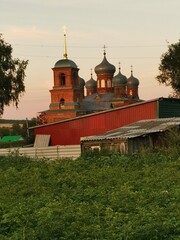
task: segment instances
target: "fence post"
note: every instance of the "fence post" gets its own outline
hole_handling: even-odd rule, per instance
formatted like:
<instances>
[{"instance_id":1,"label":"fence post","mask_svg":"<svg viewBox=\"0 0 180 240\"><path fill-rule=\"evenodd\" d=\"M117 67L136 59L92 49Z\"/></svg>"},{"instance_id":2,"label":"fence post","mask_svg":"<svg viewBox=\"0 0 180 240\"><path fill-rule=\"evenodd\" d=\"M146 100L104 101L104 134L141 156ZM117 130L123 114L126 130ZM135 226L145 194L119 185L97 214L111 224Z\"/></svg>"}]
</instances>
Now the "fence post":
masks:
<instances>
[{"instance_id":1,"label":"fence post","mask_svg":"<svg viewBox=\"0 0 180 240\"><path fill-rule=\"evenodd\" d=\"M60 151L60 146L57 145L57 159L59 159Z\"/></svg>"},{"instance_id":2,"label":"fence post","mask_svg":"<svg viewBox=\"0 0 180 240\"><path fill-rule=\"evenodd\" d=\"M37 156L37 148L35 148L35 158L39 158Z\"/></svg>"}]
</instances>

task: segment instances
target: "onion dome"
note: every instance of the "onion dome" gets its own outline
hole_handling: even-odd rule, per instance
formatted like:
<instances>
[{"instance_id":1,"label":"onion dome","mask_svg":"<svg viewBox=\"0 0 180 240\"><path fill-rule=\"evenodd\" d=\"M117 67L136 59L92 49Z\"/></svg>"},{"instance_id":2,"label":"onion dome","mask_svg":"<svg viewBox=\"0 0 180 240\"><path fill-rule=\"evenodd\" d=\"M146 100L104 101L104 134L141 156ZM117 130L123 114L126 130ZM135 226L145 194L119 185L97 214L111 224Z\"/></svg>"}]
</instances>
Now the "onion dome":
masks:
<instances>
[{"instance_id":1,"label":"onion dome","mask_svg":"<svg viewBox=\"0 0 180 240\"><path fill-rule=\"evenodd\" d=\"M138 87L139 83L139 80L133 76L133 72L131 69L131 75L127 80L127 86L136 87Z\"/></svg>"},{"instance_id":2,"label":"onion dome","mask_svg":"<svg viewBox=\"0 0 180 240\"><path fill-rule=\"evenodd\" d=\"M115 76L113 77L112 82L114 87L119 86L125 86L127 83L127 77L122 74L120 70L121 70L119 66L119 73Z\"/></svg>"},{"instance_id":3,"label":"onion dome","mask_svg":"<svg viewBox=\"0 0 180 240\"><path fill-rule=\"evenodd\" d=\"M116 69L115 66L109 63L106 58L106 53L104 50L104 56L103 60L100 64L95 67L95 72L97 75L101 75L108 74L113 75Z\"/></svg>"},{"instance_id":4,"label":"onion dome","mask_svg":"<svg viewBox=\"0 0 180 240\"><path fill-rule=\"evenodd\" d=\"M57 61L54 66L54 68L64 68L69 67L74 68L78 68L76 64L76 63L71 60L67 59L62 59L58 61Z\"/></svg>"},{"instance_id":5,"label":"onion dome","mask_svg":"<svg viewBox=\"0 0 180 240\"><path fill-rule=\"evenodd\" d=\"M91 72L91 76L90 80L88 80L85 84L86 89L96 90L97 88L97 82L93 79L92 74Z\"/></svg>"},{"instance_id":6,"label":"onion dome","mask_svg":"<svg viewBox=\"0 0 180 240\"><path fill-rule=\"evenodd\" d=\"M79 77L78 79L80 88L83 89L85 85L85 80L83 78Z\"/></svg>"}]
</instances>

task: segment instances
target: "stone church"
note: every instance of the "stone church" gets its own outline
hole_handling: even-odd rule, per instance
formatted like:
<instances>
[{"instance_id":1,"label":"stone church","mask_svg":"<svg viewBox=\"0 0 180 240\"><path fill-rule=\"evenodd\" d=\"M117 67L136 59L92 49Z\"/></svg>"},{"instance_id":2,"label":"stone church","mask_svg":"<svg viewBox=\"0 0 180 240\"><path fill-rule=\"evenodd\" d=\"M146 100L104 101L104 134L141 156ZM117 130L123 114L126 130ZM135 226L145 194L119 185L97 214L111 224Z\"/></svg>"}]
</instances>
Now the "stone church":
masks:
<instances>
[{"instance_id":1,"label":"stone church","mask_svg":"<svg viewBox=\"0 0 180 240\"><path fill-rule=\"evenodd\" d=\"M68 59L66 41L66 33L64 33L64 51L63 58L56 62L53 68L54 83L53 87L50 91L51 97L51 101L48 110L42 111L39 114L38 118L41 124L50 123L80 116L87 114L93 113L135 103L142 101L139 98L138 92L139 80L133 76L133 71L131 68L131 76L128 78L121 73L120 65L117 75L114 75L116 70L115 66L107 61L105 48L103 54L104 54L102 62L94 68L96 75L96 81L92 75L92 69L91 72L91 76L90 80L86 81L79 76L78 73L79 69L74 61ZM86 89L86 97L85 94L85 87Z\"/></svg>"}]
</instances>

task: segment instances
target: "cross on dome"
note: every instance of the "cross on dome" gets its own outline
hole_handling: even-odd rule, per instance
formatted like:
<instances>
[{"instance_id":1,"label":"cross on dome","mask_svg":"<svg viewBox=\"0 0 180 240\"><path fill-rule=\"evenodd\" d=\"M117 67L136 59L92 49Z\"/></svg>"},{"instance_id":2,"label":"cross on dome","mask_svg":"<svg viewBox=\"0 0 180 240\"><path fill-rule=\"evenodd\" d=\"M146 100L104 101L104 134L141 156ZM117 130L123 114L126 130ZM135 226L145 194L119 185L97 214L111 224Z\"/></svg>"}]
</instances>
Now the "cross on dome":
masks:
<instances>
[{"instance_id":1,"label":"cross on dome","mask_svg":"<svg viewBox=\"0 0 180 240\"><path fill-rule=\"evenodd\" d=\"M91 73L91 78L92 76L92 68L90 69Z\"/></svg>"},{"instance_id":2,"label":"cross on dome","mask_svg":"<svg viewBox=\"0 0 180 240\"><path fill-rule=\"evenodd\" d=\"M119 72L121 69L121 63L120 62L118 63L119 67Z\"/></svg>"},{"instance_id":3,"label":"cross on dome","mask_svg":"<svg viewBox=\"0 0 180 240\"><path fill-rule=\"evenodd\" d=\"M131 76L133 73L133 66L131 64L130 68L131 66Z\"/></svg>"},{"instance_id":4,"label":"cross on dome","mask_svg":"<svg viewBox=\"0 0 180 240\"><path fill-rule=\"evenodd\" d=\"M104 50L104 55L106 55L106 46L105 45L103 46Z\"/></svg>"}]
</instances>

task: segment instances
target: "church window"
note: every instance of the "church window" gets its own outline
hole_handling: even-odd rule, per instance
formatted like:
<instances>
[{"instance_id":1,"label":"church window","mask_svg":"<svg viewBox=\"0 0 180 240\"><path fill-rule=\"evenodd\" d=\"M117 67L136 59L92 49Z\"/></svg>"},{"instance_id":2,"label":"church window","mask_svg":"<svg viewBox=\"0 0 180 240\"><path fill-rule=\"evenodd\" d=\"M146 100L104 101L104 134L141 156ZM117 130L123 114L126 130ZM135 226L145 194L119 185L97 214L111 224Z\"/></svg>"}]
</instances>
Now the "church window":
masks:
<instances>
[{"instance_id":1,"label":"church window","mask_svg":"<svg viewBox=\"0 0 180 240\"><path fill-rule=\"evenodd\" d=\"M62 73L60 75L60 84L61 86L65 86L66 82L65 75L66 74Z\"/></svg>"},{"instance_id":2,"label":"church window","mask_svg":"<svg viewBox=\"0 0 180 240\"><path fill-rule=\"evenodd\" d=\"M103 80L105 79L101 80L101 88L104 88L105 86L105 80Z\"/></svg>"},{"instance_id":3,"label":"church window","mask_svg":"<svg viewBox=\"0 0 180 240\"><path fill-rule=\"evenodd\" d=\"M64 98L61 98L60 101L60 108L64 106L65 102Z\"/></svg>"},{"instance_id":4,"label":"church window","mask_svg":"<svg viewBox=\"0 0 180 240\"><path fill-rule=\"evenodd\" d=\"M100 88L100 81L97 81L97 87Z\"/></svg>"}]
</instances>

